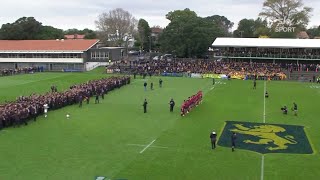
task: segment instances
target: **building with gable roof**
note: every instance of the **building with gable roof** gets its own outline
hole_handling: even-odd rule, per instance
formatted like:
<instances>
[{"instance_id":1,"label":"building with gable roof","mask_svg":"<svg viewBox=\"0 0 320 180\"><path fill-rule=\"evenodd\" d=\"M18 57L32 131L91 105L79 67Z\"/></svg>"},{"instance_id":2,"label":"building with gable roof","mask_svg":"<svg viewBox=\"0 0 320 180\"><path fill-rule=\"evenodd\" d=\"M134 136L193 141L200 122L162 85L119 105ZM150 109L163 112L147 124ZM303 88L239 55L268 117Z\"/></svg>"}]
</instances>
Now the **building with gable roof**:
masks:
<instances>
[{"instance_id":1,"label":"building with gable roof","mask_svg":"<svg viewBox=\"0 0 320 180\"><path fill-rule=\"evenodd\" d=\"M99 40L96 39L90 40L83 39L79 40L70 40L59 39L55 40L0 40L0 69L14 69L28 67L40 67L46 71L84 71L88 69L87 66L91 66L98 63L107 63L110 61L117 61L122 59L125 54L124 48L119 47L117 48L102 48L99 44Z\"/></svg>"}]
</instances>

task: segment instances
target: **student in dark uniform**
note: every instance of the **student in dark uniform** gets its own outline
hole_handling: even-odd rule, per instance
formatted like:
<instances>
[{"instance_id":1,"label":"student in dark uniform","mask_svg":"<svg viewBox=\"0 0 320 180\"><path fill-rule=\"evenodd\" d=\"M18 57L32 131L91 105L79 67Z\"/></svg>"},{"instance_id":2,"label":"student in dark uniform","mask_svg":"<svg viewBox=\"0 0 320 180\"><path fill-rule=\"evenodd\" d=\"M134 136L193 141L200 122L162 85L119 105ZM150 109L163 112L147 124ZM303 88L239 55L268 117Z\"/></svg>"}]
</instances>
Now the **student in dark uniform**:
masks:
<instances>
[{"instance_id":1,"label":"student in dark uniform","mask_svg":"<svg viewBox=\"0 0 320 180\"><path fill-rule=\"evenodd\" d=\"M266 90L265 94L265 98L268 98L269 96L268 92Z\"/></svg>"},{"instance_id":2,"label":"student in dark uniform","mask_svg":"<svg viewBox=\"0 0 320 180\"><path fill-rule=\"evenodd\" d=\"M152 91L153 89L153 82L151 82L150 87Z\"/></svg>"},{"instance_id":3,"label":"student in dark uniform","mask_svg":"<svg viewBox=\"0 0 320 180\"><path fill-rule=\"evenodd\" d=\"M86 96L86 103L89 104L90 102L90 96Z\"/></svg>"},{"instance_id":4,"label":"student in dark uniform","mask_svg":"<svg viewBox=\"0 0 320 180\"><path fill-rule=\"evenodd\" d=\"M256 89L256 84L257 86L256 81L257 80L254 80L253 85L253 89Z\"/></svg>"},{"instance_id":5,"label":"student in dark uniform","mask_svg":"<svg viewBox=\"0 0 320 180\"><path fill-rule=\"evenodd\" d=\"M297 112L298 110L297 105L294 101L292 110L294 111L294 115L297 116Z\"/></svg>"},{"instance_id":6,"label":"student in dark uniform","mask_svg":"<svg viewBox=\"0 0 320 180\"><path fill-rule=\"evenodd\" d=\"M96 93L95 100L95 104L99 104L99 93Z\"/></svg>"},{"instance_id":7,"label":"student in dark uniform","mask_svg":"<svg viewBox=\"0 0 320 180\"><path fill-rule=\"evenodd\" d=\"M146 92L147 88L147 82L144 82L144 89Z\"/></svg>"},{"instance_id":8,"label":"student in dark uniform","mask_svg":"<svg viewBox=\"0 0 320 180\"><path fill-rule=\"evenodd\" d=\"M285 106L281 108L281 111L284 113L282 114L287 114L288 111L287 106Z\"/></svg>"},{"instance_id":9,"label":"student in dark uniform","mask_svg":"<svg viewBox=\"0 0 320 180\"><path fill-rule=\"evenodd\" d=\"M163 83L162 79L159 79L159 87L162 88L162 83Z\"/></svg>"},{"instance_id":10,"label":"student in dark uniform","mask_svg":"<svg viewBox=\"0 0 320 180\"><path fill-rule=\"evenodd\" d=\"M146 99L145 99L143 103L144 113L147 113L147 105L148 103Z\"/></svg>"},{"instance_id":11,"label":"student in dark uniform","mask_svg":"<svg viewBox=\"0 0 320 180\"><path fill-rule=\"evenodd\" d=\"M173 109L175 105L175 103L173 99L172 97L169 103L170 107L170 112L173 112Z\"/></svg>"},{"instance_id":12,"label":"student in dark uniform","mask_svg":"<svg viewBox=\"0 0 320 180\"><path fill-rule=\"evenodd\" d=\"M215 149L216 147L216 138L217 136L216 131L215 133L214 131L210 133L210 137L211 141L212 149Z\"/></svg>"},{"instance_id":13,"label":"student in dark uniform","mask_svg":"<svg viewBox=\"0 0 320 180\"><path fill-rule=\"evenodd\" d=\"M79 97L79 107L82 107L83 98L81 94Z\"/></svg>"},{"instance_id":14,"label":"student in dark uniform","mask_svg":"<svg viewBox=\"0 0 320 180\"><path fill-rule=\"evenodd\" d=\"M236 145L235 145L237 137L236 138L236 134L234 131L231 136L231 142L232 152L234 152Z\"/></svg>"},{"instance_id":15,"label":"student in dark uniform","mask_svg":"<svg viewBox=\"0 0 320 180\"><path fill-rule=\"evenodd\" d=\"M105 92L104 89L101 89L101 97L103 101L104 99Z\"/></svg>"}]
</instances>

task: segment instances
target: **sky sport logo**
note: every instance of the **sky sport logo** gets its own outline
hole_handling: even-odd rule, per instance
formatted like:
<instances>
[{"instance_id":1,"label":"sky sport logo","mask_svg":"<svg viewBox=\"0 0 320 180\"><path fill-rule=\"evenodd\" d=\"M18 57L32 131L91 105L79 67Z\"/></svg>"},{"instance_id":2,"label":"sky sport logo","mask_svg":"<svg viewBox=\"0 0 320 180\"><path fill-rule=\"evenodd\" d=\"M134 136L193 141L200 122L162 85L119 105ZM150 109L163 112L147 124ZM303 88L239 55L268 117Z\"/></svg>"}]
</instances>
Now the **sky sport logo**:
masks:
<instances>
[{"instance_id":1,"label":"sky sport logo","mask_svg":"<svg viewBox=\"0 0 320 180\"><path fill-rule=\"evenodd\" d=\"M277 21L278 23L276 27L275 28L275 32L284 32L291 33L295 32L296 27L290 26L293 24L291 20L289 19L285 19L283 20L279 20Z\"/></svg>"}]
</instances>

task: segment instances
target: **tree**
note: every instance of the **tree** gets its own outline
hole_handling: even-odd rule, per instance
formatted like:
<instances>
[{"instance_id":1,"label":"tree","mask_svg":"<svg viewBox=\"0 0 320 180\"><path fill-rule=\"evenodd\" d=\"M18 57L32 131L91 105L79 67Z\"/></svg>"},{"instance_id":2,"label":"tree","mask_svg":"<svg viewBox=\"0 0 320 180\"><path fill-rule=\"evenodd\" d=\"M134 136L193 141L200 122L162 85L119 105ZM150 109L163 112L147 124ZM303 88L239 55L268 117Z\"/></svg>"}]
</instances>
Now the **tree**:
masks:
<instances>
[{"instance_id":1,"label":"tree","mask_svg":"<svg viewBox=\"0 0 320 180\"><path fill-rule=\"evenodd\" d=\"M34 17L24 17L20 18L13 23L11 24L9 23L2 25L0 32L0 35L1 39L12 40L27 40L36 39L37 34L38 35L41 30L42 24L34 19Z\"/></svg>"},{"instance_id":2,"label":"tree","mask_svg":"<svg viewBox=\"0 0 320 180\"><path fill-rule=\"evenodd\" d=\"M239 23L237 30L234 31L234 36L237 37L250 38L254 37L255 27L255 21L252 19L242 19Z\"/></svg>"},{"instance_id":3,"label":"tree","mask_svg":"<svg viewBox=\"0 0 320 180\"><path fill-rule=\"evenodd\" d=\"M36 35L36 39L42 40L57 39L63 39L64 37L64 35L63 30L55 28L51 26L43 26L40 28L40 32Z\"/></svg>"},{"instance_id":4,"label":"tree","mask_svg":"<svg viewBox=\"0 0 320 180\"><path fill-rule=\"evenodd\" d=\"M316 26L314 27L313 27L307 30L307 32L310 38L312 39L317 36L320 36L320 26Z\"/></svg>"},{"instance_id":5,"label":"tree","mask_svg":"<svg viewBox=\"0 0 320 180\"><path fill-rule=\"evenodd\" d=\"M131 13L120 8L118 8L112 10L108 12L103 13L98 16L98 20L94 21L99 31L99 35L101 40L107 42L105 41L115 40L116 44L114 45L120 45L124 42L124 37L129 34L133 34L135 29L136 29L137 20L133 17Z\"/></svg>"},{"instance_id":6,"label":"tree","mask_svg":"<svg viewBox=\"0 0 320 180\"><path fill-rule=\"evenodd\" d=\"M208 49L215 38L219 36L223 36L224 32L211 21L205 18L198 17L197 14L189 9L179 10L170 12L166 15L167 19L171 21L167 27L165 28L160 36L159 42L160 42L161 51L168 53L172 53L180 57L203 57Z\"/></svg>"},{"instance_id":7,"label":"tree","mask_svg":"<svg viewBox=\"0 0 320 180\"><path fill-rule=\"evenodd\" d=\"M213 25L222 29L224 33L224 36L230 36L230 31L232 28L234 24L233 22L232 22L224 16L215 15L213 16L206 17L206 19L213 22L215 24Z\"/></svg>"},{"instance_id":8,"label":"tree","mask_svg":"<svg viewBox=\"0 0 320 180\"><path fill-rule=\"evenodd\" d=\"M306 27L308 24L310 19L312 8L303 5L302 0L265 0L262 11L259 15L266 18L270 23L271 21L272 27L276 27L279 23L284 24L288 26L293 26Z\"/></svg>"},{"instance_id":9,"label":"tree","mask_svg":"<svg viewBox=\"0 0 320 180\"><path fill-rule=\"evenodd\" d=\"M140 19L138 23L138 37L140 38L138 38L140 42L141 48L143 50L149 46L147 45L151 46L150 41L151 35L151 31L149 25L147 21L143 19Z\"/></svg>"},{"instance_id":10,"label":"tree","mask_svg":"<svg viewBox=\"0 0 320 180\"><path fill-rule=\"evenodd\" d=\"M262 36L267 36L270 34L270 30L267 26L267 22L262 20L261 18L257 18L256 20L252 19L243 19L239 22L237 30L235 30L233 34L234 34L235 37L252 38L256 38Z\"/></svg>"}]
</instances>

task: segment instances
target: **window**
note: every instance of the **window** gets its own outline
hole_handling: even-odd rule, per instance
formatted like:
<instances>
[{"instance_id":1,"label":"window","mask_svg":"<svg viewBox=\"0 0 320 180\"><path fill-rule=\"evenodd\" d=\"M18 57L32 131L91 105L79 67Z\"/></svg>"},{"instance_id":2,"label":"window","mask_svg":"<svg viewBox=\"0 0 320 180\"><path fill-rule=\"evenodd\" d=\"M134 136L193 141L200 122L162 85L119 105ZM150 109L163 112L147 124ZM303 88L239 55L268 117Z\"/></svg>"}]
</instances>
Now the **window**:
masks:
<instances>
[{"instance_id":1,"label":"window","mask_svg":"<svg viewBox=\"0 0 320 180\"><path fill-rule=\"evenodd\" d=\"M91 52L91 58L94 59L96 58L96 52Z\"/></svg>"},{"instance_id":2,"label":"window","mask_svg":"<svg viewBox=\"0 0 320 180\"><path fill-rule=\"evenodd\" d=\"M101 59L102 59L106 58L105 57L106 52L101 52L101 57L100 55Z\"/></svg>"}]
</instances>

